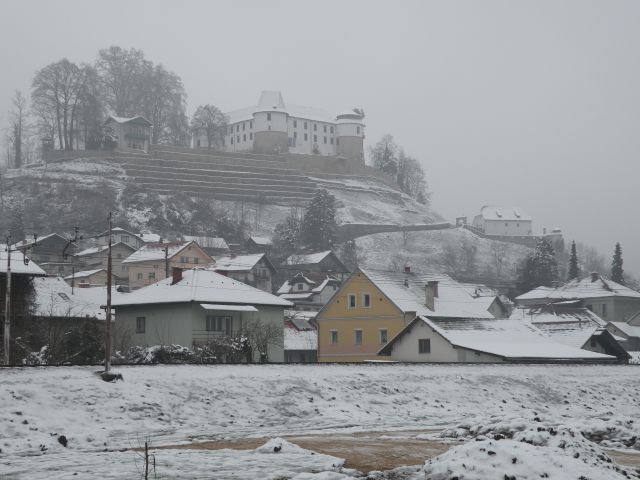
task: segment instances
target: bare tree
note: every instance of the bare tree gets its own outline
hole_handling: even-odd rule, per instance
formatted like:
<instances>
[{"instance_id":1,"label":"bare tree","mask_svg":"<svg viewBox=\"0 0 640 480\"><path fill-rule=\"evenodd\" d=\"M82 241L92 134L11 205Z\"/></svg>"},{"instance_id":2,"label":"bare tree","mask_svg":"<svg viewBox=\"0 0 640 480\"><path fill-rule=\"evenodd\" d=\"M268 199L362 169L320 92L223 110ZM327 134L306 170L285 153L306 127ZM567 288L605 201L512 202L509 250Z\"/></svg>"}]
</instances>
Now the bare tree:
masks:
<instances>
[{"instance_id":1,"label":"bare tree","mask_svg":"<svg viewBox=\"0 0 640 480\"><path fill-rule=\"evenodd\" d=\"M7 165L16 168L20 168L24 163L24 150L27 125L26 125L28 116L27 105L27 101L20 91L16 90L12 99L12 106L9 112L9 120L10 124L7 133L7 142L9 147Z\"/></svg>"},{"instance_id":2,"label":"bare tree","mask_svg":"<svg viewBox=\"0 0 640 480\"><path fill-rule=\"evenodd\" d=\"M425 172L418 160L405 154L403 150L399 148L397 172L396 182L402 191L422 204L428 204L429 198L429 194L427 190L427 184L425 178Z\"/></svg>"},{"instance_id":3,"label":"bare tree","mask_svg":"<svg viewBox=\"0 0 640 480\"><path fill-rule=\"evenodd\" d=\"M197 107L191 122L191 128L192 132L195 136L204 135L207 141L207 149L221 146L227 129L228 121L227 117L215 106L209 104Z\"/></svg>"},{"instance_id":4,"label":"bare tree","mask_svg":"<svg viewBox=\"0 0 640 480\"><path fill-rule=\"evenodd\" d=\"M257 352L260 363L265 363L269 361L269 347L279 346L283 348L284 325L278 325L258 319L254 319L246 323L243 329L247 339L248 346L250 350L249 355L253 361Z\"/></svg>"}]
</instances>

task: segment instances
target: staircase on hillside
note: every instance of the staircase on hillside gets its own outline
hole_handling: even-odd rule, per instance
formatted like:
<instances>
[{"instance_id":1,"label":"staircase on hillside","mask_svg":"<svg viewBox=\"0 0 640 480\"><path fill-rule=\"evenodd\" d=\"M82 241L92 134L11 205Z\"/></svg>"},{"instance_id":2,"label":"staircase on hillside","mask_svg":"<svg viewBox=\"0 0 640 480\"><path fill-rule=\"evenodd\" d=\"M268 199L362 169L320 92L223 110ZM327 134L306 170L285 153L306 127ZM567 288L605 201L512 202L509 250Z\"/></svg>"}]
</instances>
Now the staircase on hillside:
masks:
<instances>
[{"instance_id":1,"label":"staircase on hillside","mask_svg":"<svg viewBox=\"0 0 640 480\"><path fill-rule=\"evenodd\" d=\"M118 160L122 165L128 176L145 189L162 194L174 194L180 192L195 196L209 197L222 200L255 202L288 205L304 205L311 200L317 189L317 184L299 170L290 168L285 159L275 156L247 154L227 154L223 152L209 152L180 150L173 147L153 146L148 157L138 157L119 156Z\"/></svg>"}]
</instances>

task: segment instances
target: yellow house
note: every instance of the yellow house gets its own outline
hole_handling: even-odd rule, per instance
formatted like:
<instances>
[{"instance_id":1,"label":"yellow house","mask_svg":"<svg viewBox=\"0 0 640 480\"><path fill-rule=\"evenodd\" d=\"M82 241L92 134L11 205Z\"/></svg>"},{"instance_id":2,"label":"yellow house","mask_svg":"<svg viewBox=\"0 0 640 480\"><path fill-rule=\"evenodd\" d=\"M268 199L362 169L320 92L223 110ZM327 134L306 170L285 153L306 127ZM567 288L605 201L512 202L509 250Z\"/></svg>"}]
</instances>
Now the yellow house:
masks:
<instances>
[{"instance_id":1,"label":"yellow house","mask_svg":"<svg viewBox=\"0 0 640 480\"><path fill-rule=\"evenodd\" d=\"M419 315L438 316L452 318L495 318L503 313L496 297L479 297L470 292L468 287L458 283L446 275L429 275L412 272L407 267L404 272L392 272L358 269L350 276L327 304L321 309L316 318L318 325L318 362L359 362L378 359L377 352Z\"/></svg>"}]
</instances>

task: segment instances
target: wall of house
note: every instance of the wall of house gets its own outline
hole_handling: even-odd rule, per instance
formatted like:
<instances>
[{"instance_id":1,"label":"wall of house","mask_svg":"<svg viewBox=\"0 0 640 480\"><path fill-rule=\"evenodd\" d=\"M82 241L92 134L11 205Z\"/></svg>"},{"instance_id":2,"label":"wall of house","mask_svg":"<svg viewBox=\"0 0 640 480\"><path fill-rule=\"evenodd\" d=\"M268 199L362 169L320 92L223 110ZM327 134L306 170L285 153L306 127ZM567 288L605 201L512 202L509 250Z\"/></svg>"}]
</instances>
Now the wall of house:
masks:
<instances>
[{"instance_id":1,"label":"wall of house","mask_svg":"<svg viewBox=\"0 0 640 480\"><path fill-rule=\"evenodd\" d=\"M116 307L116 323L118 328L130 333L130 346L145 346L177 344L187 347L192 346L192 337L194 309L203 310L198 306L194 304L177 304L145 305L136 306ZM145 333L136 333L136 317L145 317Z\"/></svg>"},{"instance_id":2,"label":"wall of house","mask_svg":"<svg viewBox=\"0 0 640 480\"><path fill-rule=\"evenodd\" d=\"M481 353L466 349L453 347L450 342L443 337L428 325L423 322L417 322L411 330L403 335L393 346L392 352L390 356L392 360L404 362L429 362L440 363L444 362L483 363L487 363L504 362L500 358L492 355ZM430 353L419 353L419 339L430 339Z\"/></svg>"},{"instance_id":3,"label":"wall of house","mask_svg":"<svg viewBox=\"0 0 640 480\"><path fill-rule=\"evenodd\" d=\"M532 220L486 220L481 215L474 217L473 226L474 226L483 230L485 234L492 235L505 235L509 236L528 235L532 234Z\"/></svg>"},{"instance_id":4,"label":"wall of house","mask_svg":"<svg viewBox=\"0 0 640 480\"><path fill-rule=\"evenodd\" d=\"M81 284L100 285L106 285L108 276L106 271L101 271L87 277L80 278L76 278L74 281L76 286ZM71 280L68 278L67 283L71 284Z\"/></svg>"},{"instance_id":5,"label":"wall of house","mask_svg":"<svg viewBox=\"0 0 640 480\"><path fill-rule=\"evenodd\" d=\"M158 259L141 262L131 263L126 263L128 271L129 285L130 289L136 289L153 284L160 280L166 278L166 268L164 259ZM191 245L170 258L169 263L169 275L172 275L172 267L178 267L184 269L189 269L197 267L204 267L212 262L211 257L200 248L195 245ZM182 261L182 257L188 261ZM138 278L141 274L142 278Z\"/></svg>"},{"instance_id":6,"label":"wall of house","mask_svg":"<svg viewBox=\"0 0 640 480\"><path fill-rule=\"evenodd\" d=\"M394 305L360 272L351 276L331 299L318 316L318 356L320 362L358 362L369 359L377 359L377 352L385 345L380 343L380 329L387 329L387 339L391 340L405 325L405 315ZM367 308L362 306L362 297L363 293L369 293L371 297L371 306ZM348 308L348 294L356 294L356 308ZM355 332L358 329L362 330L362 345L355 345ZM336 331L338 335L338 341L336 345L331 345L331 331Z\"/></svg>"}]
</instances>

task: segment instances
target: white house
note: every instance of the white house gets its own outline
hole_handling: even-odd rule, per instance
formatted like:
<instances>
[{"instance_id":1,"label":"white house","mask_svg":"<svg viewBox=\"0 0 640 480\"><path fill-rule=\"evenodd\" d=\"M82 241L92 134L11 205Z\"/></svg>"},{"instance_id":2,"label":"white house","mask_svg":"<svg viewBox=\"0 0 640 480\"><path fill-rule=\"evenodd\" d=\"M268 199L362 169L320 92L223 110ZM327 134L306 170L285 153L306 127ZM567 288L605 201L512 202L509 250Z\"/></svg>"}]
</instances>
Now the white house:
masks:
<instances>
[{"instance_id":1,"label":"white house","mask_svg":"<svg viewBox=\"0 0 640 480\"><path fill-rule=\"evenodd\" d=\"M338 114L331 114L322 109L286 103L280 91L263 91L256 104L226 113L228 120L228 130L224 140L223 149L230 152L250 152L276 154L287 152L299 154L340 155L364 165L363 145L364 135L364 112L359 109L348 109ZM201 135L194 138L194 148L208 148L206 136Z\"/></svg>"},{"instance_id":2,"label":"white house","mask_svg":"<svg viewBox=\"0 0 640 480\"><path fill-rule=\"evenodd\" d=\"M532 219L528 214L518 207L498 206L483 206L480 211L480 214L475 216L473 220L473 226L479 229L488 235L525 236L532 235Z\"/></svg>"},{"instance_id":3,"label":"white house","mask_svg":"<svg viewBox=\"0 0 640 480\"><path fill-rule=\"evenodd\" d=\"M174 267L172 276L156 283L120 297L113 303L117 316L119 329L131 331L131 344L142 346L176 344L184 346L203 344L222 337L237 338L245 333L262 329L271 331L274 335L269 338L267 360L271 362L284 362L283 335L284 309L293 306L290 302L208 269L196 268L184 271Z\"/></svg>"},{"instance_id":4,"label":"white house","mask_svg":"<svg viewBox=\"0 0 640 480\"><path fill-rule=\"evenodd\" d=\"M561 344L547 337L530 323L511 319L459 318L428 317L423 315L417 317L402 330L379 351L379 355L400 362L419 362L442 363L449 362L472 363L561 363L586 362L611 363L619 361L616 357Z\"/></svg>"},{"instance_id":5,"label":"white house","mask_svg":"<svg viewBox=\"0 0 640 480\"><path fill-rule=\"evenodd\" d=\"M136 150L144 152L148 151L151 139L151 128L154 125L142 116L128 117L122 117L110 115L105 122L105 128L115 142L118 149L123 150Z\"/></svg>"},{"instance_id":6,"label":"white house","mask_svg":"<svg viewBox=\"0 0 640 480\"><path fill-rule=\"evenodd\" d=\"M297 274L283 283L277 292L280 297L295 303L296 309L309 311L314 310L318 310L327 303L340 287L342 282L331 274L310 272Z\"/></svg>"},{"instance_id":7,"label":"white house","mask_svg":"<svg viewBox=\"0 0 640 480\"><path fill-rule=\"evenodd\" d=\"M275 268L264 253L256 253L258 254L240 255L232 255L217 257L214 270L242 282L264 291L272 293L273 289L272 279L275 273Z\"/></svg>"}]
</instances>

